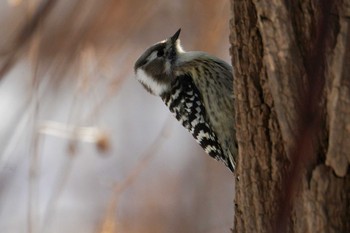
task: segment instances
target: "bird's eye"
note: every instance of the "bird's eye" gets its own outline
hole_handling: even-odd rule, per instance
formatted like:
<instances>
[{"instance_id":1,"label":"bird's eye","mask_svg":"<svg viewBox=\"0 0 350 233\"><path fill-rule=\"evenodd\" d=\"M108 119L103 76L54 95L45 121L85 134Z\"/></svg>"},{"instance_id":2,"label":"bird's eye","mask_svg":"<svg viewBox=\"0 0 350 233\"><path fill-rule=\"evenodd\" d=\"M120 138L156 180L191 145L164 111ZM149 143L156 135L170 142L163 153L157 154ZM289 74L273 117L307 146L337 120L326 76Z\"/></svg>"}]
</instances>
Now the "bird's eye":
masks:
<instances>
[{"instance_id":1,"label":"bird's eye","mask_svg":"<svg viewBox=\"0 0 350 233\"><path fill-rule=\"evenodd\" d=\"M157 55L157 57L160 57L164 55L164 50L158 50Z\"/></svg>"}]
</instances>

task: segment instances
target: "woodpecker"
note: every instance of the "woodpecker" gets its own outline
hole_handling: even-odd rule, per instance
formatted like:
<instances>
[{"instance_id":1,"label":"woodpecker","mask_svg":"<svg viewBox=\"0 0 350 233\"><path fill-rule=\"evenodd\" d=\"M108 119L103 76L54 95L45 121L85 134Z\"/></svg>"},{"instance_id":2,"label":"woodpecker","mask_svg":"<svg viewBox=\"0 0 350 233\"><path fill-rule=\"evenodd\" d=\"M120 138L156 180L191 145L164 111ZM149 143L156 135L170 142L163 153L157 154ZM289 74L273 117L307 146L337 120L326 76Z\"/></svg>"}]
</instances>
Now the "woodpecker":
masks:
<instances>
[{"instance_id":1,"label":"woodpecker","mask_svg":"<svg viewBox=\"0 0 350 233\"><path fill-rule=\"evenodd\" d=\"M233 94L233 80L232 67L222 60L204 52L196 51L184 51L181 46L179 38L181 28L174 35L167 39L159 42L147 49L139 58L135 64L134 69L137 80L142 84L147 91L154 95L160 96L163 101L170 110L181 123L193 136L207 154L216 159L223 162L233 173L235 166L235 158L237 154L237 141L235 136Z\"/></svg>"}]
</instances>

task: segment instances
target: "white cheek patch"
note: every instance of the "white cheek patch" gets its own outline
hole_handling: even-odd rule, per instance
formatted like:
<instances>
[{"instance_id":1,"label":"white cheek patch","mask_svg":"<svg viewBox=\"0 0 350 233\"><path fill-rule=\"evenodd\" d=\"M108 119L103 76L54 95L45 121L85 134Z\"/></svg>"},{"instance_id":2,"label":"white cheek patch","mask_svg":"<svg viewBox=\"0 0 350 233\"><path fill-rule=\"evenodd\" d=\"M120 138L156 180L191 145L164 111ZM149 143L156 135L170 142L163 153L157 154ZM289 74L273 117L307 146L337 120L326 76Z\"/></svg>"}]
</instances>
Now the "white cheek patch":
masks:
<instances>
[{"instance_id":1,"label":"white cheek patch","mask_svg":"<svg viewBox=\"0 0 350 233\"><path fill-rule=\"evenodd\" d=\"M160 83L155 80L145 72L141 69L137 69L136 72L136 76L139 81L150 89L152 93L156 95L160 95L164 93L168 88L168 86Z\"/></svg>"}]
</instances>

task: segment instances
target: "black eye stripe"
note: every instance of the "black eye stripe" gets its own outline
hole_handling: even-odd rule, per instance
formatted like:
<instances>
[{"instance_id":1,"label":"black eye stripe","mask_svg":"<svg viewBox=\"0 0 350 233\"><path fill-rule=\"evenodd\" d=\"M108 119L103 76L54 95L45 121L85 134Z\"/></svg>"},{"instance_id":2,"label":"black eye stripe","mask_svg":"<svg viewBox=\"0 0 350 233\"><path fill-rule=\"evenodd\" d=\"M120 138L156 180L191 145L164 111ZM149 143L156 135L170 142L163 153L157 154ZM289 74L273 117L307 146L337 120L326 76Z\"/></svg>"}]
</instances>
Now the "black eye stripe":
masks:
<instances>
[{"instance_id":1,"label":"black eye stripe","mask_svg":"<svg viewBox=\"0 0 350 233\"><path fill-rule=\"evenodd\" d=\"M146 61L148 60L144 59L142 60L137 63L137 67L140 67L146 64L148 62Z\"/></svg>"},{"instance_id":2,"label":"black eye stripe","mask_svg":"<svg viewBox=\"0 0 350 233\"><path fill-rule=\"evenodd\" d=\"M160 57L164 55L164 51L165 50L161 49L157 51L157 56Z\"/></svg>"}]
</instances>

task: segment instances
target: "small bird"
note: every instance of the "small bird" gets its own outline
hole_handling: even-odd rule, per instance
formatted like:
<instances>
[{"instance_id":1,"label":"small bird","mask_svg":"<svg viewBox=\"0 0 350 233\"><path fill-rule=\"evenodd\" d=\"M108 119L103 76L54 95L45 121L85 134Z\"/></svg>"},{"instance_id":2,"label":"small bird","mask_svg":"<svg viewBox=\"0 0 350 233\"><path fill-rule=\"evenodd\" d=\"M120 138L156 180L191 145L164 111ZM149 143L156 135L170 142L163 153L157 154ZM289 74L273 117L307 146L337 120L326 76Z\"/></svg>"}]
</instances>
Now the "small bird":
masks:
<instances>
[{"instance_id":1,"label":"small bird","mask_svg":"<svg viewBox=\"0 0 350 233\"><path fill-rule=\"evenodd\" d=\"M181 28L174 35L167 39L155 44L146 50L135 63L134 70L137 78L147 91L154 95L160 96L163 101L170 110L181 123L193 136L203 149L212 157L224 163L233 173L235 166L235 158L237 154L237 143L234 124L233 83L232 67L222 60L204 52L196 51L191 51L187 52L182 49L179 38Z\"/></svg>"}]
</instances>

